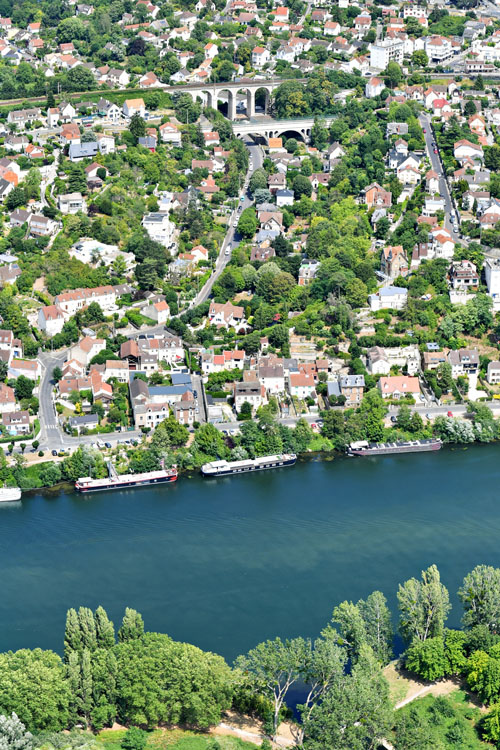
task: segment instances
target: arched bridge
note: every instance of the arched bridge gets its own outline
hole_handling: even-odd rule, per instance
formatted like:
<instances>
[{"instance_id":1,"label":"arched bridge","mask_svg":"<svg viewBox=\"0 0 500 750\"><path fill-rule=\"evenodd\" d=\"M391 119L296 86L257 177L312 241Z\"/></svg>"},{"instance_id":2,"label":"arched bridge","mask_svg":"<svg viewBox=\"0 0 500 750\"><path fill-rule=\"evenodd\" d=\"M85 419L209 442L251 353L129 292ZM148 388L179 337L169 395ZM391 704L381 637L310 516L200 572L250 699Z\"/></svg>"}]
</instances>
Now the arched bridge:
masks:
<instances>
[{"instance_id":1,"label":"arched bridge","mask_svg":"<svg viewBox=\"0 0 500 750\"><path fill-rule=\"evenodd\" d=\"M261 135L268 143L270 138L279 137L285 133L295 134L305 141L309 140L315 120L313 117L300 118L277 120L274 119L264 120L255 119L247 121L237 121L233 123L233 131L236 136L241 137L247 135ZM336 116L325 116L320 118L328 127L336 118Z\"/></svg>"},{"instance_id":2,"label":"arched bridge","mask_svg":"<svg viewBox=\"0 0 500 750\"><path fill-rule=\"evenodd\" d=\"M209 107L217 109L217 102L221 100L227 103L227 117L231 120L236 120L238 93L246 105L246 115L249 119L255 116L255 100L257 92L263 93L264 101L264 112L267 113L272 92L288 79L276 79L258 80L241 78L241 80L223 83L189 84L180 86L166 87L165 90L172 94L188 93L195 101L199 98ZM299 82L306 83L301 79L292 79Z\"/></svg>"}]
</instances>

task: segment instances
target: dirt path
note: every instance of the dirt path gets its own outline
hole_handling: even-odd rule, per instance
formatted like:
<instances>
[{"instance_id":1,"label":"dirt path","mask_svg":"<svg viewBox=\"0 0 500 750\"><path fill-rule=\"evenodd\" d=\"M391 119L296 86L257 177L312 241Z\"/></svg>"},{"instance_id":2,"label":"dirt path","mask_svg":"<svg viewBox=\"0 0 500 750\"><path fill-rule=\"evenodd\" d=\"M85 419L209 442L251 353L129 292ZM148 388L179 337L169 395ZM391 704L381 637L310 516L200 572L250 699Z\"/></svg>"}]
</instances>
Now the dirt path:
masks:
<instances>
[{"instance_id":1,"label":"dirt path","mask_svg":"<svg viewBox=\"0 0 500 750\"><path fill-rule=\"evenodd\" d=\"M463 690L468 694L469 705L483 711L487 710L470 690L465 682L457 677L430 682L418 678L397 665L397 662L391 662L384 670L384 675L389 683L391 697L396 710L410 703L416 699L427 695L440 696L446 696L457 690Z\"/></svg>"},{"instance_id":2,"label":"dirt path","mask_svg":"<svg viewBox=\"0 0 500 750\"><path fill-rule=\"evenodd\" d=\"M239 737L260 746L265 735L260 721L228 711L225 715L225 721L220 722L216 727L211 730L211 734L218 735L229 735ZM278 727L278 734L276 740L272 745L276 748L285 748L292 747L296 744L292 731L292 724L284 722Z\"/></svg>"}]
</instances>

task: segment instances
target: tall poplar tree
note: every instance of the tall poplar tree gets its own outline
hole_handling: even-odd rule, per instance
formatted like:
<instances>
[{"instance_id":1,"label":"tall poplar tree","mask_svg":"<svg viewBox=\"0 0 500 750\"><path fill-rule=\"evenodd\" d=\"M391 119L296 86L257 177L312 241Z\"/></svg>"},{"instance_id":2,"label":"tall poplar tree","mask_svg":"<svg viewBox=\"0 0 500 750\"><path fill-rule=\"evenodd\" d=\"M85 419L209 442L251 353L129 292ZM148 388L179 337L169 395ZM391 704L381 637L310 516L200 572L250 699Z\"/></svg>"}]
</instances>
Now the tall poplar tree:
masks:
<instances>
[{"instance_id":1,"label":"tall poplar tree","mask_svg":"<svg viewBox=\"0 0 500 750\"><path fill-rule=\"evenodd\" d=\"M81 644L80 623L78 615L74 608L70 608L67 612L66 621L64 641L64 654L66 663L69 663L69 658L72 652L80 653L81 649Z\"/></svg>"},{"instance_id":2,"label":"tall poplar tree","mask_svg":"<svg viewBox=\"0 0 500 750\"><path fill-rule=\"evenodd\" d=\"M120 642L136 639L141 637L144 633L144 623L141 615L135 610L127 607L122 621L122 625L118 632L118 638Z\"/></svg>"},{"instance_id":3,"label":"tall poplar tree","mask_svg":"<svg viewBox=\"0 0 500 750\"><path fill-rule=\"evenodd\" d=\"M115 643L115 635L113 622L109 618L106 612L102 606L100 606L96 609L95 616L95 622L97 646L99 648L107 649L112 648Z\"/></svg>"},{"instance_id":4,"label":"tall poplar tree","mask_svg":"<svg viewBox=\"0 0 500 750\"><path fill-rule=\"evenodd\" d=\"M411 642L414 638L421 641L443 634L444 626L450 608L448 591L440 580L440 575L436 565L432 565L426 570L422 572L422 580L411 578L399 587L397 596L400 613L400 631L403 637L407 642Z\"/></svg>"}]
</instances>

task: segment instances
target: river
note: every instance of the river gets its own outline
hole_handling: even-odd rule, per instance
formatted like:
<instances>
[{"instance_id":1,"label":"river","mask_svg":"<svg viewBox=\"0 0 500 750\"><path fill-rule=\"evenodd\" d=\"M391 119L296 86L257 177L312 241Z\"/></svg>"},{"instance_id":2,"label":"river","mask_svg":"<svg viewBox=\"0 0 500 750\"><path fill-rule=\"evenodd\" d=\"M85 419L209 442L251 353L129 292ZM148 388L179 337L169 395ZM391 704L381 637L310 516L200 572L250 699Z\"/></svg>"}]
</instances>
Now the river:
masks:
<instances>
[{"instance_id":1,"label":"river","mask_svg":"<svg viewBox=\"0 0 500 750\"><path fill-rule=\"evenodd\" d=\"M346 598L356 601L376 589L383 591L395 613L397 584L436 562L454 606L448 623L458 624L461 614L455 593L464 575L480 562L500 566L499 446L482 446L405 456L301 462L294 467L248 476L209 480L182 477L176 485L95 494L84 498L72 492L25 494L21 504L0 506L1 623L0 650L40 646L62 652L66 608L102 604L117 624L126 605L141 611L148 628L220 653L229 660L268 637L315 636L328 621L334 605Z\"/></svg>"}]
</instances>

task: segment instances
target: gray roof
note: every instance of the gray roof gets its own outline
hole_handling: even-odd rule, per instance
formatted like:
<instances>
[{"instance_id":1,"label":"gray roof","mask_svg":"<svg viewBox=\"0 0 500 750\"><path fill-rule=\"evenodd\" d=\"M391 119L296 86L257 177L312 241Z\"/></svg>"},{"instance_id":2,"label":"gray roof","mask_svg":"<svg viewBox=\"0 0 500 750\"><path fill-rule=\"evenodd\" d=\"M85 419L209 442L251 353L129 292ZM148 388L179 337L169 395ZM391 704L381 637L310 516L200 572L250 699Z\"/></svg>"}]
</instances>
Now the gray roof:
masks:
<instances>
[{"instance_id":1,"label":"gray roof","mask_svg":"<svg viewBox=\"0 0 500 750\"><path fill-rule=\"evenodd\" d=\"M390 286L388 287L383 287L379 289L379 295L382 297L388 297L393 296L397 294L408 294L408 290L405 288Z\"/></svg>"},{"instance_id":2,"label":"gray roof","mask_svg":"<svg viewBox=\"0 0 500 750\"><path fill-rule=\"evenodd\" d=\"M130 395L133 400L139 396L144 396L149 399L149 391L148 384L140 378L134 378L130 382L129 389L130 387Z\"/></svg>"},{"instance_id":3,"label":"gray roof","mask_svg":"<svg viewBox=\"0 0 500 750\"><path fill-rule=\"evenodd\" d=\"M76 143L72 143L69 148L69 154L70 158L74 157L89 158L95 156L98 152L98 142L91 141L78 144Z\"/></svg>"},{"instance_id":4,"label":"gray roof","mask_svg":"<svg viewBox=\"0 0 500 750\"><path fill-rule=\"evenodd\" d=\"M159 396L180 395L184 394L188 390L192 390L192 385L190 382L189 384L166 386L154 386L149 388L150 397Z\"/></svg>"},{"instance_id":5,"label":"gray roof","mask_svg":"<svg viewBox=\"0 0 500 750\"><path fill-rule=\"evenodd\" d=\"M79 426L93 424L98 424L98 416L95 414L86 414L80 416L70 417L69 422L70 426Z\"/></svg>"},{"instance_id":6,"label":"gray roof","mask_svg":"<svg viewBox=\"0 0 500 750\"><path fill-rule=\"evenodd\" d=\"M334 381L328 381L327 384L327 390L328 396L332 395L337 397L341 394L340 385L337 379Z\"/></svg>"},{"instance_id":7,"label":"gray roof","mask_svg":"<svg viewBox=\"0 0 500 750\"><path fill-rule=\"evenodd\" d=\"M345 375L340 377L340 383L342 388L357 387L365 387L364 375Z\"/></svg>"},{"instance_id":8,"label":"gray roof","mask_svg":"<svg viewBox=\"0 0 500 750\"><path fill-rule=\"evenodd\" d=\"M188 373L172 373L171 377L173 385L187 385L192 386L191 375Z\"/></svg>"}]
</instances>

